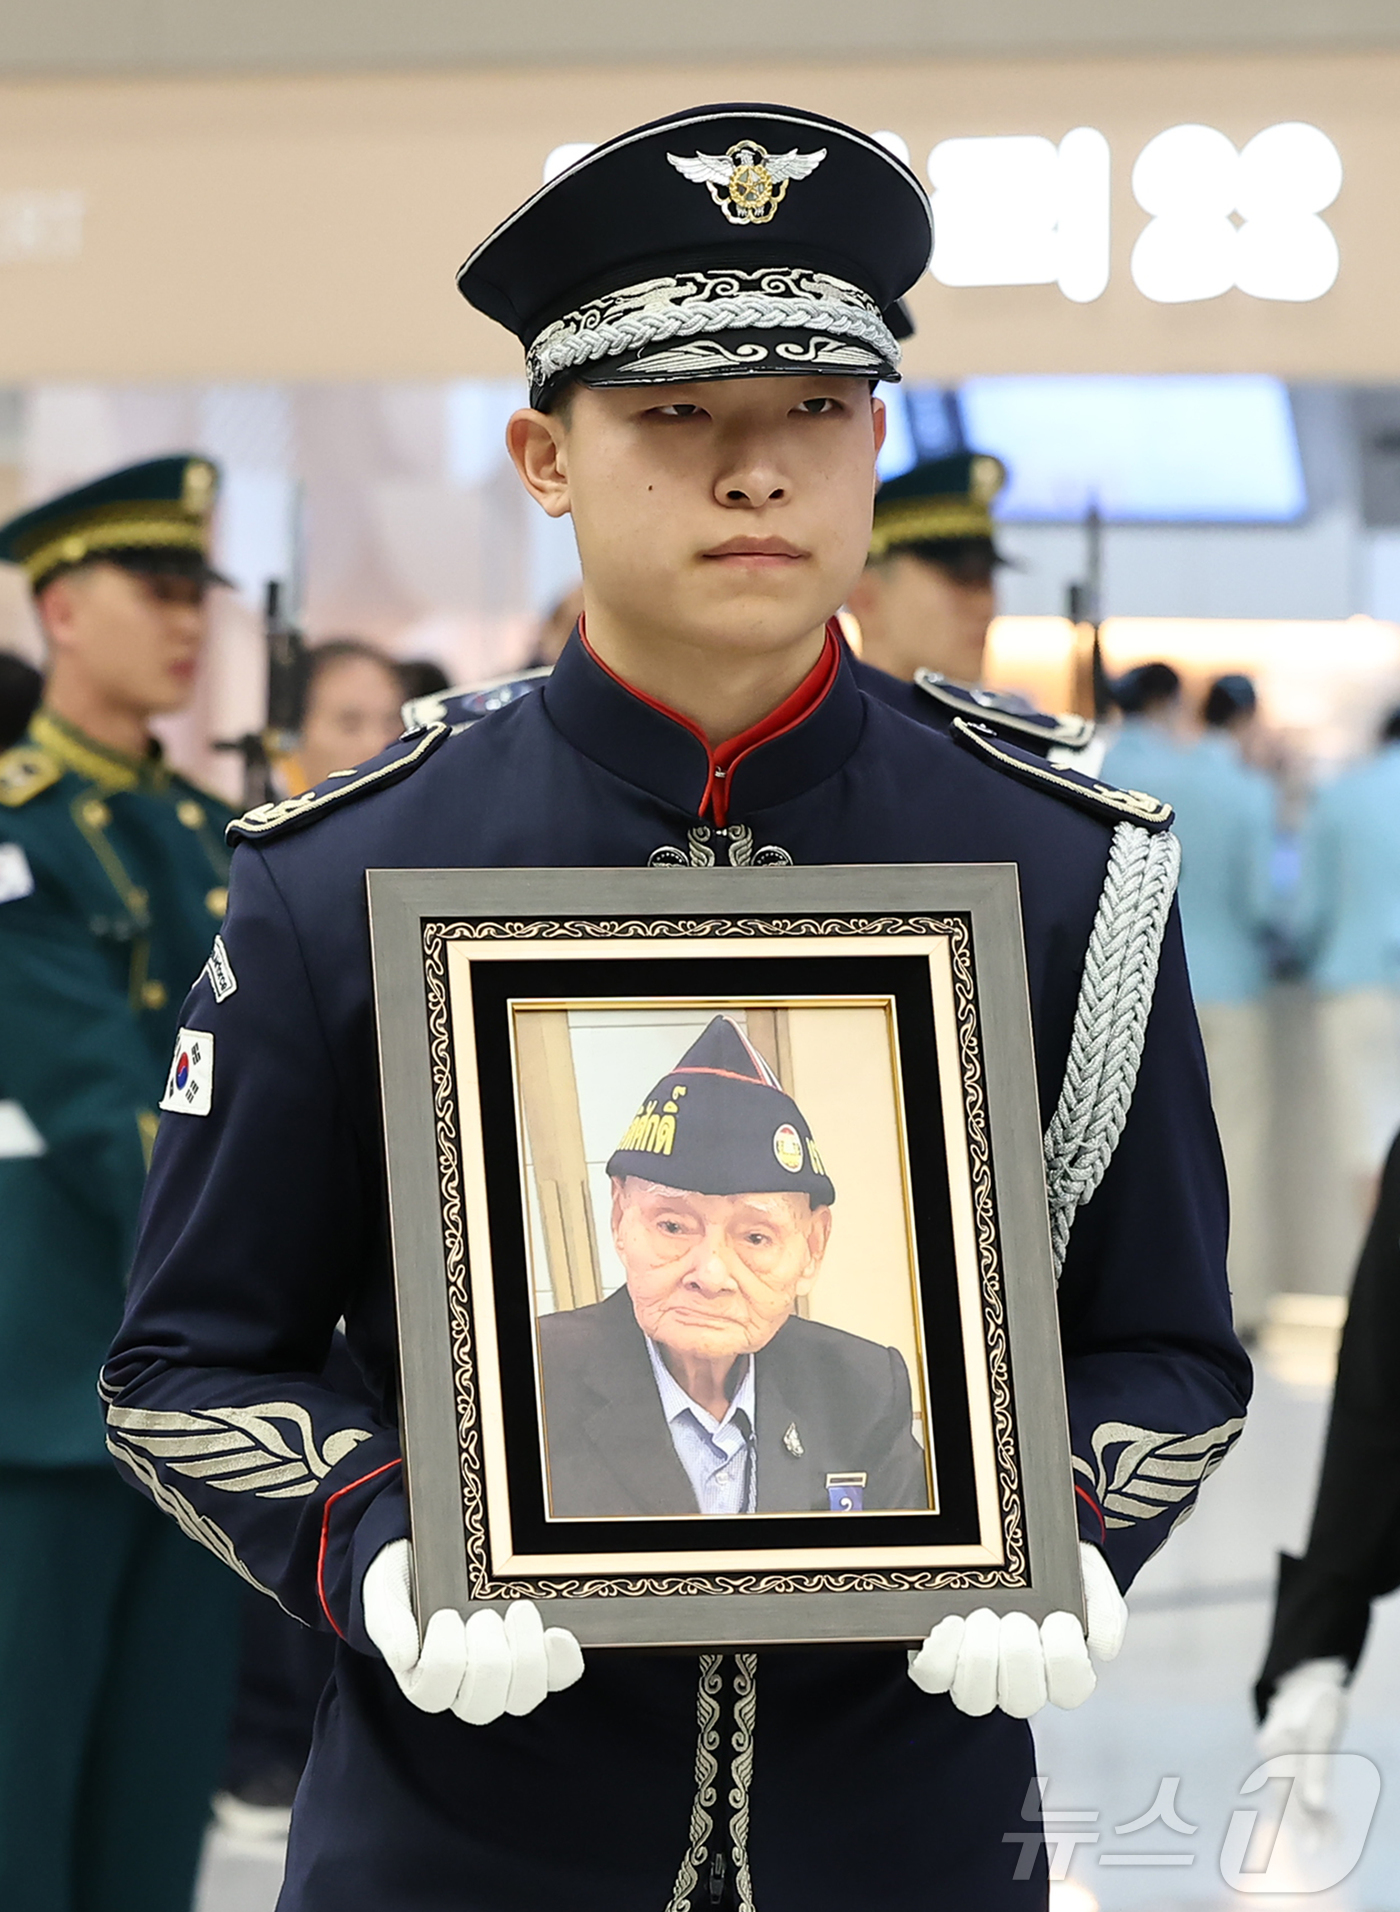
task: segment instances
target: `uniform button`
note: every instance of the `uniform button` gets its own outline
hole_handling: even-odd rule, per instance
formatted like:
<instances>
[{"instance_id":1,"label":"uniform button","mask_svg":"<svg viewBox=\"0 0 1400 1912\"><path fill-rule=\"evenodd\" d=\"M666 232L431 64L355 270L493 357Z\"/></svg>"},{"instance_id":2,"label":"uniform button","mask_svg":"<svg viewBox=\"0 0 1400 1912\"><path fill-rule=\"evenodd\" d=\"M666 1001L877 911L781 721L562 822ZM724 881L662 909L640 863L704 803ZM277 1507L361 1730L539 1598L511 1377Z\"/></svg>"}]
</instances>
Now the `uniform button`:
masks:
<instances>
[{"instance_id":1,"label":"uniform button","mask_svg":"<svg viewBox=\"0 0 1400 1912\"><path fill-rule=\"evenodd\" d=\"M157 979L149 979L142 985L141 998L143 1006L150 1010L158 1010L165 1006L168 999L168 993L165 985Z\"/></svg>"},{"instance_id":2,"label":"uniform button","mask_svg":"<svg viewBox=\"0 0 1400 1912\"><path fill-rule=\"evenodd\" d=\"M207 909L214 917L222 919L227 912L228 894L226 887L219 886L211 889L206 895L205 901Z\"/></svg>"},{"instance_id":3,"label":"uniform button","mask_svg":"<svg viewBox=\"0 0 1400 1912\"><path fill-rule=\"evenodd\" d=\"M83 804L82 819L92 828L104 828L111 822L110 812L105 803L98 799L92 799Z\"/></svg>"},{"instance_id":4,"label":"uniform button","mask_svg":"<svg viewBox=\"0 0 1400 1912\"><path fill-rule=\"evenodd\" d=\"M201 805L191 799L184 799L176 806L176 815L181 824L190 829L199 829L205 822L205 813Z\"/></svg>"}]
</instances>

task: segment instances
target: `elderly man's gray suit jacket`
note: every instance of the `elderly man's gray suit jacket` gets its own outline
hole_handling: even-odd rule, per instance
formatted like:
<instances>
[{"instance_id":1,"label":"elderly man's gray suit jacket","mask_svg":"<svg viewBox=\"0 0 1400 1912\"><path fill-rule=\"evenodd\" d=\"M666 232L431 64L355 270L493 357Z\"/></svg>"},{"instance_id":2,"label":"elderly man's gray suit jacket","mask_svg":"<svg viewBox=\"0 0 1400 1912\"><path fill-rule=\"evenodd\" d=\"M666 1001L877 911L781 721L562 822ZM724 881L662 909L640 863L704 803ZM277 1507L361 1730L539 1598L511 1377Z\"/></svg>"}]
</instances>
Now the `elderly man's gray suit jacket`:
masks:
<instances>
[{"instance_id":1,"label":"elderly man's gray suit jacket","mask_svg":"<svg viewBox=\"0 0 1400 1912\"><path fill-rule=\"evenodd\" d=\"M911 1431L911 1391L906 1365L897 1350L821 1324L792 1316L755 1358L758 1512L828 1511L827 1474L865 1473L864 1508L920 1508L928 1506L923 1455ZM602 1303L545 1317L540 1324L552 1511L558 1516L594 1517L680 1514L697 1512L695 1493L674 1449L645 1342L625 1287Z\"/></svg>"}]
</instances>

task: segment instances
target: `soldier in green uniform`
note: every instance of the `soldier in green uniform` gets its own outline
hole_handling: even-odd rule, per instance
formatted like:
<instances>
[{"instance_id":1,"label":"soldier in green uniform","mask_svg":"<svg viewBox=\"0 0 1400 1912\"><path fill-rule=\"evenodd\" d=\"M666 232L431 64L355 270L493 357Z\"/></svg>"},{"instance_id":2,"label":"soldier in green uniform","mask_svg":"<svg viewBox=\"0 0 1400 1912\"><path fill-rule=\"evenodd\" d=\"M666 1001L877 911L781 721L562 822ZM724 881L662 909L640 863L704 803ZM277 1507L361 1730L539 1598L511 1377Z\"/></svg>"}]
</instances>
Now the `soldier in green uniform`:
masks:
<instances>
[{"instance_id":1,"label":"soldier in green uniform","mask_svg":"<svg viewBox=\"0 0 1400 1912\"><path fill-rule=\"evenodd\" d=\"M862 660L903 681L913 681L921 669L963 685L980 683L988 627L996 612L995 571L1004 561L996 547L990 507L1007 480L1005 466L989 454L961 452L923 463L881 485L876 500L869 561L848 602L862 629Z\"/></svg>"},{"instance_id":2,"label":"soldier in green uniform","mask_svg":"<svg viewBox=\"0 0 1400 1912\"><path fill-rule=\"evenodd\" d=\"M0 1602L0 1905L21 1912L187 1912L221 1752L233 1670L236 1583L201 1549L121 1484L108 1459L94 1379L120 1317L137 1211L158 1108L181 1093L169 1065L182 997L206 960L217 968L227 872L224 806L165 764L148 720L188 702L204 628L209 520L218 474L203 458L169 457L122 470L0 526L0 556L25 568L48 645L45 697L22 740L0 756Z\"/></svg>"}]
</instances>

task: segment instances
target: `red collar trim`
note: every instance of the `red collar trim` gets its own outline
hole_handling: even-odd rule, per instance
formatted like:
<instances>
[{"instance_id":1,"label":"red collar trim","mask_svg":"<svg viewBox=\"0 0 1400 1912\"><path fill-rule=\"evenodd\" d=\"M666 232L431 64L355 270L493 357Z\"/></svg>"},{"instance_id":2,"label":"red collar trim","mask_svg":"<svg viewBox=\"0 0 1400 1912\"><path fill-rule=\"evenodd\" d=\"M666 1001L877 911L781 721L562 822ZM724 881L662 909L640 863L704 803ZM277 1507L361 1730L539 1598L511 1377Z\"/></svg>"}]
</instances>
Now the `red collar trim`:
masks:
<instances>
[{"instance_id":1,"label":"red collar trim","mask_svg":"<svg viewBox=\"0 0 1400 1912\"><path fill-rule=\"evenodd\" d=\"M810 672L787 698L761 721L712 750L702 730L692 720L626 682L603 661L589 645L582 615L578 625L579 636L592 659L604 672L631 695L688 731L705 747L709 769L705 788L698 814L720 828L726 824L733 773L744 758L759 747L791 731L812 715L828 694L839 673L842 642L835 619L828 622L823 652Z\"/></svg>"}]
</instances>

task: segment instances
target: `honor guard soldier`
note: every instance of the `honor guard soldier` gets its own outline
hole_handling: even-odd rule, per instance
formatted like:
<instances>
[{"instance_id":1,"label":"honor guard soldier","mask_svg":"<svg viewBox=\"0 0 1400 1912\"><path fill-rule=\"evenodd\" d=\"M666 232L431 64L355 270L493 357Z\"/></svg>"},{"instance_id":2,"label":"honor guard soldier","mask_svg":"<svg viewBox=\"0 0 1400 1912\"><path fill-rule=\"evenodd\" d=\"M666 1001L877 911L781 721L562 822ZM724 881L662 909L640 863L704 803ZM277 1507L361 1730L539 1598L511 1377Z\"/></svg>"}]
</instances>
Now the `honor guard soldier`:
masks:
<instances>
[{"instance_id":1,"label":"honor guard soldier","mask_svg":"<svg viewBox=\"0 0 1400 1912\"><path fill-rule=\"evenodd\" d=\"M946 730L957 717L983 723L1022 748L1070 763L1092 743L1095 726L1083 717L1043 714L1021 697L980 687L987 634L996 610L995 571L1006 562L996 546L991 507L1007 479L1002 461L985 453L963 451L923 463L883 484L877 494L868 562L847 601L861 629L861 652L854 671L862 689L921 721Z\"/></svg>"},{"instance_id":2,"label":"honor guard soldier","mask_svg":"<svg viewBox=\"0 0 1400 1912\"><path fill-rule=\"evenodd\" d=\"M1239 1433L1250 1373L1228 1318L1223 1177L1172 897L1177 857L1166 808L1061 770L962 720L940 734L862 692L833 620L866 559L883 411L871 388L897 372L898 348L884 316L928 264L930 207L916 176L868 135L798 108L726 104L681 113L599 145L507 219L462 268L460 289L524 343L532 400L506 431L521 480L547 513L573 516L584 574L584 617L543 685L462 728L424 727L359 771L239 820L221 979L201 978L180 1014L196 1092L158 1136L126 1319L103 1376L110 1440L134 1482L217 1555L305 1621L338 1635L336 1674L294 1810L281 1912L516 1912L555 1903L584 1911L1001 1912L1046 1904L1027 1714L1086 1697L1095 1677L1079 1619L976 1612L942 1621L911 1663L905 1651L580 1655L563 1608L415 1615L397 1412L397 1364L365 896L366 869L987 861L1018 866L1041 1087L1090 1639L1115 1651L1127 1587ZM316 1380L341 1317L374 1409ZM840 1837L813 1830L817 1801L838 1815Z\"/></svg>"},{"instance_id":3,"label":"honor guard soldier","mask_svg":"<svg viewBox=\"0 0 1400 1912\"><path fill-rule=\"evenodd\" d=\"M0 1208L0 1516L6 1542L0 1614L0 1904L29 1912L187 1912L219 1762L232 1664L230 1576L124 1488L109 1459L92 1374L120 1320L145 1170L158 1112L188 1091L190 1059L168 1066L182 998L203 962L222 978L215 936L227 902L226 808L166 765L147 721L188 703L204 631L208 541L217 472L201 457L167 457L117 472L29 511L0 529L0 556L24 568L48 646L45 694L24 739L0 757Z\"/></svg>"}]
</instances>

